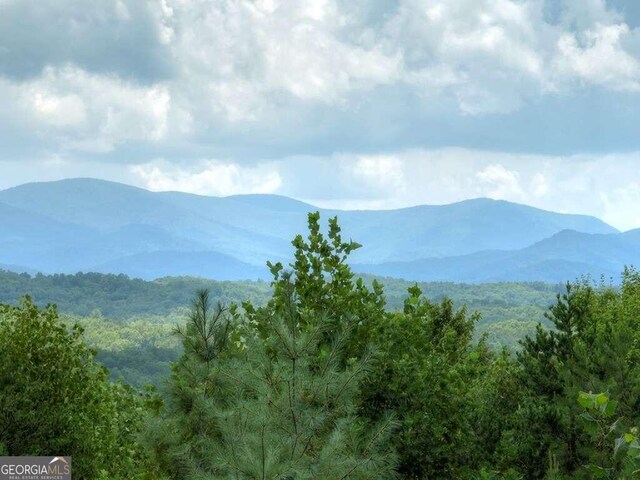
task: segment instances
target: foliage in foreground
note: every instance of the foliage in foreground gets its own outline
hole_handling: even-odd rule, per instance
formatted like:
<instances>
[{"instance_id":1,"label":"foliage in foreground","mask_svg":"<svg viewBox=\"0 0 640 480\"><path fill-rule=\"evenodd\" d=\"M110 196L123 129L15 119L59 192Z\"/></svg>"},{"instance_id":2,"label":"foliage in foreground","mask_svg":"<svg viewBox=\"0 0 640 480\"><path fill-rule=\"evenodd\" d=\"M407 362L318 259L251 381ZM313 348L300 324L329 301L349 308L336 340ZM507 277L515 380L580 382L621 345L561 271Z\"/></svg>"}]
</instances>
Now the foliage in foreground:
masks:
<instances>
[{"instance_id":1,"label":"foliage in foreground","mask_svg":"<svg viewBox=\"0 0 640 480\"><path fill-rule=\"evenodd\" d=\"M107 370L94 361L94 353L82 341L82 328L78 325L68 327L59 320L56 308L52 306L42 310L32 304L26 296L18 307L0 305L0 452L7 455L73 455L74 477L80 479L110 478L132 479L142 467L143 454L137 446L135 435L140 430L143 417L143 406L140 396L130 387L109 382Z\"/></svg>"},{"instance_id":2,"label":"foliage in foreground","mask_svg":"<svg viewBox=\"0 0 640 480\"><path fill-rule=\"evenodd\" d=\"M598 461L599 452L579 418L581 411L575 400L581 391L609 392L618 402L618 412L635 425L640 419L640 352L638 348L640 337L640 274L628 269L623 275L622 288L618 291L606 288L596 288L586 283L569 285L566 292L549 311L549 317L555 328L551 330L538 329L535 336L524 341L522 350L518 355L520 395L519 406L512 415L512 426L503 438L512 442L512 446L505 445L506 456L505 461L523 465L522 470L530 478L541 478L546 460L551 454L555 457L559 474L576 478L591 478L584 466Z\"/></svg>"}]
</instances>

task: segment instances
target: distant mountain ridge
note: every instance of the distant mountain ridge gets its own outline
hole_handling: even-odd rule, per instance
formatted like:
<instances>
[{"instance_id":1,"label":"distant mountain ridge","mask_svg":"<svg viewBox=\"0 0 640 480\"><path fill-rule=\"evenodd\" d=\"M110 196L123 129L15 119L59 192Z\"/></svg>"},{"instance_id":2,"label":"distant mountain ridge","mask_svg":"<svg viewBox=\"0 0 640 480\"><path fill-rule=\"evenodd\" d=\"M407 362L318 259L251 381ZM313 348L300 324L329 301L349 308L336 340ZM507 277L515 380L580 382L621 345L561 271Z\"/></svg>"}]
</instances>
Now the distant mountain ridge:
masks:
<instances>
[{"instance_id":1,"label":"distant mountain ridge","mask_svg":"<svg viewBox=\"0 0 640 480\"><path fill-rule=\"evenodd\" d=\"M633 238L640 237L632 232L621 233L595 217L555 213L509 202L486 199L467 200L453 204L373 211L344 211L321 209L297 200L275 195L242 195L226 197L211 197L175 192L153 192L126 185L94 179L72 179L55 182L32 183L0 191L0 265L19 265L21 269L51 273L72 273L80 270L119 273L149 279L167 275L193 275L222 279L267 278L266 260L287 261L292 255L291 238L306 231L306 213L319 210L323 218L338 215L344 234L364 245L351 260L364 272L420 280L486 281L483 279L561 281L576 273L610 273L622 264L639 263Z\"/></svg>"},{"instance_id":2,"label":"distant mountain ridge","mask_svg":"<svg viewBox=\"0 0 640 480\"><path fill-rule=\"evenodd\" d=\"M378 264L354 265L356 270L383 276L391 276L419 281L459 281L479 283L484 282L513 281L542 281L553 282L573 280L577 277L588 276L596 279L601 276L616 281L625 266L640 266L640 229L614 234L591 234L569 230L564 230L548 238L523 249L511 251L502 250L484 251L466 255L443 258L422 259L406 262L390 262Z\"/></svg>"}]
</instances>

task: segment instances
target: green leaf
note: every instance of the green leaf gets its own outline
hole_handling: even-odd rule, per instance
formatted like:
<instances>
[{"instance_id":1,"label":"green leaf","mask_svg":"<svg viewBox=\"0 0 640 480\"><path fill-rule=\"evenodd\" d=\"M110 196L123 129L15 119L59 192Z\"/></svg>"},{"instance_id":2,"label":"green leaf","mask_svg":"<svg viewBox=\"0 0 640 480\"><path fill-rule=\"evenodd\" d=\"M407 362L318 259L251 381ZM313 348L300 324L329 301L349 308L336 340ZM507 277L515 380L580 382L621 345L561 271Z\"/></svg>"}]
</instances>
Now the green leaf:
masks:
<instances>
[{"instance_id":1,"label":"green leaf","mask_svg":"<svg viewBox=\"0 0 640 480\"><path fill-rule=\"evenodd\" d=\"M609 400L609 396L605 393L600 393L595 397L595 401L597 405L602 407L602 406L606 405Z\"/></svg>"},{"instance_id":2,"label":"green leaf","mask_svg":"<svg viewBox=\"0 0 640 480\"><path fill-rule=\"evenodd\" d=\"M593 395L584 392L580 392L578 396L578 403L584 408L589 408L593 406Z\"/></svg>"},{"instance_id":3,"label":"green leaf","mask_svg":"<svg viewBox=\"0 0 640 480\"><path fill-rule=\"evenodd\" d=\"M610 417L614 415L616 411L618 405L618 401L612 400L613 401L609 401L605 404L603 412L606 417Z\"/></svg>"}]
</instances>

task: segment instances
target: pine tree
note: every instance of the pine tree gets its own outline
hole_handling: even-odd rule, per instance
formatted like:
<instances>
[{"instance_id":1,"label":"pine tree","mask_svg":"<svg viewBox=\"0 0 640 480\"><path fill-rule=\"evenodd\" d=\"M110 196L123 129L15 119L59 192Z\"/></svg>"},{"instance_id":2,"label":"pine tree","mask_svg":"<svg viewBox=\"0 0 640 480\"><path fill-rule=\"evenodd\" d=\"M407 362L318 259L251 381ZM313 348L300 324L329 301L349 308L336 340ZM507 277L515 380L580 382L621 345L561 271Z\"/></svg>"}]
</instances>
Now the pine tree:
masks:
<instances>
[{"instance_id":1,"label":"pine tree","mask_svg":"<svg viewBox=\"0 0 640 480\"><path fill-rule=\"evenodd\" d=\"M227 310L220 305L212 306L208 290L198 290L193 302L186 326L176 328L175 332L182 340L184 352L180 359L172 367L172 372L164 393L164 404L157 409L156 416L150 419L145 436L146 447L151 454L159 471L169 478L176 479L199 478L194 474L201 470L202 459L210 457L209 442L221 440L216 414L232 400L233 388L228 378L222 375L219 367L224 358L228 364L236 360L234 356L237 352L231 344L231 321Z\"/></svg>"},{"instance_id":2,"label":"pine tree","mask_svg":"<svg viewBox=\"0 0 640 480\"><path fill-rule=\"evenodd\" d=\"M315 314L301 315L294 306L293 285L286 294L290 300L282 315L275 315L265 324L266 342L257 340L247 345L245 361L241 364L244 368L230 370L222 365L221 370L236 382L235 397L239 400L219 415L222 441L215 444L215 466L230 478L273 479L340 479L393 478L394 457L389 452L388 441L393 425L388 416L371 428L356 416L354 399L359 383L367 371L369 356L350 362L345 368L341 363L345 343L349 337L348 326L335 329L330 318Z\"/></svg>"},{"instance_id":3,"label":"pine tree","mask_svg":"<svg viewBox=\"0 0 640 480\"><path fill-rule=\"evenodd\" d=\"M309 244L297 237L296 263L292 272L284 272L281 265L271 265L275 276L273 298L266 307L257 309L246 303L244 313L235 307L228 311L211 308L206 292L201 292L194 303L187 327L179 331L185 348L184 355L174 367L169 386L166 409L150 425L148 440L162 471L172 479L343 479L394 478L395 457L389 439L395 425L390 416L383 416L375 425L357 416L356 395L360 384L368 373L371 356L366 341L360 341L354 333L363 324L364 314L381 308L380 294L368 290L362 282L352 282L353 275L345 263L346 257L356 244L342 242L336 222L330 224L329 242L319 232L317 215L311 214Z\"/></svg>"}]
</instances>

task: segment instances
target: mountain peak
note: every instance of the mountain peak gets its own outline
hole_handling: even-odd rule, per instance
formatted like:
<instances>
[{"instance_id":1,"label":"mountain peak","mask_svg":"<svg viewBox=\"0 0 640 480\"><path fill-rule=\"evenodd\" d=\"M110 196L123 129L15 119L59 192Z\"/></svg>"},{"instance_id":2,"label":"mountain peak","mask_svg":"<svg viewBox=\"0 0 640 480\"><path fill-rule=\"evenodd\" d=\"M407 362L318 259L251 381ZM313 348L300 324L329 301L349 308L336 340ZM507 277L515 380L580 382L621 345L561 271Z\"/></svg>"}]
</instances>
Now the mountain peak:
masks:
<instances>
[{"instance_id":1,"label":"mountain peak","mask_svg":"<svg viewBox=\"0 0 640 480\"><path fill-rule=\"evenodd\" d=\"M99 188L107 188L129 190L147 191L145 189L118 182L88 177L75 177L56 180L36 182L23 184L3 190L3 192L37 188L42 189L53 188L57 189L62 188L90 188L94 189Z\"/></svg>"}]
</instances>

